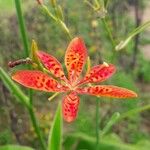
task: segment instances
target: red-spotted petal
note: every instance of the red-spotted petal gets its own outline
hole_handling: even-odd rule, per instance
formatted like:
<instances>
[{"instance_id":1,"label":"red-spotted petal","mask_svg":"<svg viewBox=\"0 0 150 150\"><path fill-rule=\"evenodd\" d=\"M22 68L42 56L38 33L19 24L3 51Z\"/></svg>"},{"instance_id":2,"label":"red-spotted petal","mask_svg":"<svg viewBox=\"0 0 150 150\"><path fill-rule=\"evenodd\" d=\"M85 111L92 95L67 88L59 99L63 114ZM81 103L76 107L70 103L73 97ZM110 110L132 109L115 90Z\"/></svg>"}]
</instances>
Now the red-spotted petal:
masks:
<instances>
[{"instance_id":1,"label":"red-spotted petal","mask_svg":"<svg viewBox=\"0 0 150 150\"><path fill-rule=\"evenodd\" d=\"M104 63L104 64L99 65L95 66L92 68L91 69L87 75L82 79L84 80L82 80L77 84L92 83L100 82L104 81L113 75L116 70L115 66L111 64L108 64L110 65Z\"/></svg>"},{"instance_id":2,"label":"red-spotted petal","mask_svg":"<svg viewBox=\"0 0 150 150\"><path fill-rule=\"evenodd\" d=\"M37 55L47 69L56 77L63 79L65 79L65 77L64 72L60 63L56 58L42 51L38 51L37 54Z\"/></svg>"},{"instance_id":3,"label":"red-spotted petal","mask_svg":"<svg viewBox=\"0 0 150 150\"><path fill-rule=\"evenodd\" d=\"M80 75L82 71L82 70L87 58L87 52L84 42L81 38L80 38L77 37L73 39L70 43L67 49L65 56L65 64L67 68L68 72L68 77L71 83L76 82Z\"/></svg>"},{"instance_id":4,"label":"red-spotted petal","mask_svg":"<svg viewBox=\"0 0 150 150\"><path fill-rule=\"evenodd\" d=\"M49 92L63 92L67 90L68 88L58 83L57 81L40 71L23 70L19 71L16 72L16 73L12 75L12 79L24 86L30 88L37 90L39 90Z\"/></svg>"},{"instance_id":5,"label":"red-spotted petal","mask_svg":"<svg viewBox=\"0 0 150 150\"><path fill-rule=\"evenodd\" d=\"M137 94L134 92L130 90L123 88L115 86L109 85L102 85L100 86L95 86L91 87L79 88L77 91L78 93L83 94L88 94L98 96L110 97L115 98L130 98L137 97Z\"/></svg>"},{"instance_id":6,"label":"red-spotted petal","mask_svg":"<svg viewBox=\"0 0 150 150\"><path fill-rule=\"evenodd\" d=\"M71 94L65 96L62 103L62 108L64 120L68 122L71 122L75 120L77 116L79 103L79 98L75 92L74 92L70 93Z\"/></svg>"}]
</instances>

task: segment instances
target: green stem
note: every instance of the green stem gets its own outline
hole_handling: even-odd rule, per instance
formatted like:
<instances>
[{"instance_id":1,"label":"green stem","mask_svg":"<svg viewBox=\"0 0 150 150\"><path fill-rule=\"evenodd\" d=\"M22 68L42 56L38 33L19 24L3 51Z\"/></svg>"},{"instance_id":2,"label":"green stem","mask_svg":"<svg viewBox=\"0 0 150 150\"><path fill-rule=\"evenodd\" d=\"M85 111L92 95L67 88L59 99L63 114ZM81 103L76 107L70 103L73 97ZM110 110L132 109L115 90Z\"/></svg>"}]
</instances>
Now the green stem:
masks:
<instances>
[{"instance_id":1,"label":"green stem","mask_svg":"<svg viewBox=\"0 0 150 150\"><path fill-rule=\"evenodd\" d=\"M99 150L99 102L100 104L99 98L96 98L96 150Z\"/></svg>"},{"instance_id":2,"label":"green stem","mask_svg":"<svg viewBox=\"0 0 150 150\"><path fill-rule=\"evenodd\" d=\"M32 123L33 126L36 133L38 137L43 150L46 150L46 146L45 145L44 140L40 131L40 129L37 121L36 118L33 108L32 104L31 103L31 107L28 108L28 112L29 112Z\"/></svg>"},{"instance_id":3,"label":"green stem","mask_svg":"<svg viewBox=\"0 0 150 150\"><path fill-rule=\"evenodd\" d=\"M25 56L28 57L29 55L29 50L27 37L26 32L24 21L21 8L20 0L15 0L15 5L18 18L19 25L20 29L20 33L21 33L22 40L24 47Z\"/></svg>"},{"instance_id":4,"label":"green stem","mask_svg":"<svg viewBox=\"0 0 150 150\"><path fill-rule=\"evenodd\" d=\"M106 31L110 40L112 44L113 49L115 50L115 40L114 42L113 37L108 25L105 18L103 18L102 21Z\"/></svg>"},{"instance_id":5,"label":"green stem","mask_svg":"<svg viewBox=\"0 0 150 150\"><path fill-rule=\"evenodd\" d=\"M55 17L43 3L42 5L41 5L43 10L44 10L47 15L60 25L60 26L66 34L70 40L71 38L72 40L72 37L68 28L64 22L59 18L56 16Z\"/></svg>"},{"instance_id":6,"label":"green stem","mask_svg":"<svg viewBox=\"0 0 150 150\"><path fill-rule=\"evenodd\" d=\"M29 55L28 39L27 37L25 25L24 20L22 13L21 5L20 0L15 0L16 11L18 18L18 19L20 30L21 35L23 44L24 46L25 57L28 57ZM45 143L44 145L44 140L41 134L39 126L37 122L36 117L33 110L33 105L32 101L34 100L32 98L33 96L31 88L29 91L29 95L30 107L27 107L29 112L32 123L32 124L37 135L39 139L41 146L43 150L46 150Z\"/></svg>"}]
</instances>

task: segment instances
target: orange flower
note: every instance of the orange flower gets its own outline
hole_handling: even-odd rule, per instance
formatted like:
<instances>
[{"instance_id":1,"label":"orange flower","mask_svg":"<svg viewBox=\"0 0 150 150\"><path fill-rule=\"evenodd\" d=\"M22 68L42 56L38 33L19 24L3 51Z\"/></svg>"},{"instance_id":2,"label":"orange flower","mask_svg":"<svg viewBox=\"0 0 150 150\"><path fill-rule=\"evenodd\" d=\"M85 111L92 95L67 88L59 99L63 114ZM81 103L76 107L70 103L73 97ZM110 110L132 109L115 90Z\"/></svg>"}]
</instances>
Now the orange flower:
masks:
<instances>
[{"instance_id":1,"label":"orange flower","mask_svg":"<svg viewBox=\"0 0 150 150\"><path fill-rule=\"evenodd\" d=\"M65 56L65 63L68 73L68 77L65 76L63 69L60 62L54 57L42 51L37 51L37 55L39 59L43 64L46 69L52 74L56 79L55 79L45 73L38 71L24 70L18 71L12 75L12 79L16 81L26 87L38 90L49 92L66 92L67 94L63 99L62 105L63 115L64 119L68 122L70 122L76 119L80 100L77 94L87 94L91 95L118 98L128 98L137 97L136 93L130 90L111 85L103 85L89 86L85 87L85 84L91 83L95 83L104 81L110 77L116 70L115 66L111 64L104 63L93 67L89 71L84 78L80 80L80 75L87 59L87 51L84 42L81 38L75 37L70 43L67 49ZM61 83L56 80L57 79L62 82Z\"/></svg>"}]
</instances>

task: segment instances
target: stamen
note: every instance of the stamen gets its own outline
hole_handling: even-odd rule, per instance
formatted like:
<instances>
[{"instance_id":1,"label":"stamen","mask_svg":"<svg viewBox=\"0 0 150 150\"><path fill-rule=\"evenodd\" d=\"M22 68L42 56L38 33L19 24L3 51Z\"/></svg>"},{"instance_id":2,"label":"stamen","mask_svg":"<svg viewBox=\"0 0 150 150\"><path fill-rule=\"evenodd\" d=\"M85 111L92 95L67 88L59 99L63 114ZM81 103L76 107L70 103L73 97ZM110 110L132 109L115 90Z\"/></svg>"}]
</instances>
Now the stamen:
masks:
<instances>
[{"instance_id":1,"label":"stamen","mask_svg":"<svg viewBox=\"0 0 150 150\"><path fill-rule=\"evenodd\" d=\"M103 63L104 66L109 67L108 63L104 62Z\"/></svg>"}]
</instances>

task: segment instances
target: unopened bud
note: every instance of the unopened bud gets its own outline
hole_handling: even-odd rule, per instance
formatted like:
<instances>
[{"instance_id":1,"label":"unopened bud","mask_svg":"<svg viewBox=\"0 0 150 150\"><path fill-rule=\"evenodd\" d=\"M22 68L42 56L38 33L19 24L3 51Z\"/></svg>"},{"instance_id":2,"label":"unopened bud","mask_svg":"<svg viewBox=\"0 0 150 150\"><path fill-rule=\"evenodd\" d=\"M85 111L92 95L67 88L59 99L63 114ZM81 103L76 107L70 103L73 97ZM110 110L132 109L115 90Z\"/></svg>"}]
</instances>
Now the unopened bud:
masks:
<instances>
[{"instance_id":1,"label":"unopened bud","mask_svg":"<svg viewBox=\"0 0 150 150\"><path fill-rule=\"evenodd\" d=\"M56 0L50 0L51 3L54 8L56 5Z\"/></svg>"}]
</instances>

